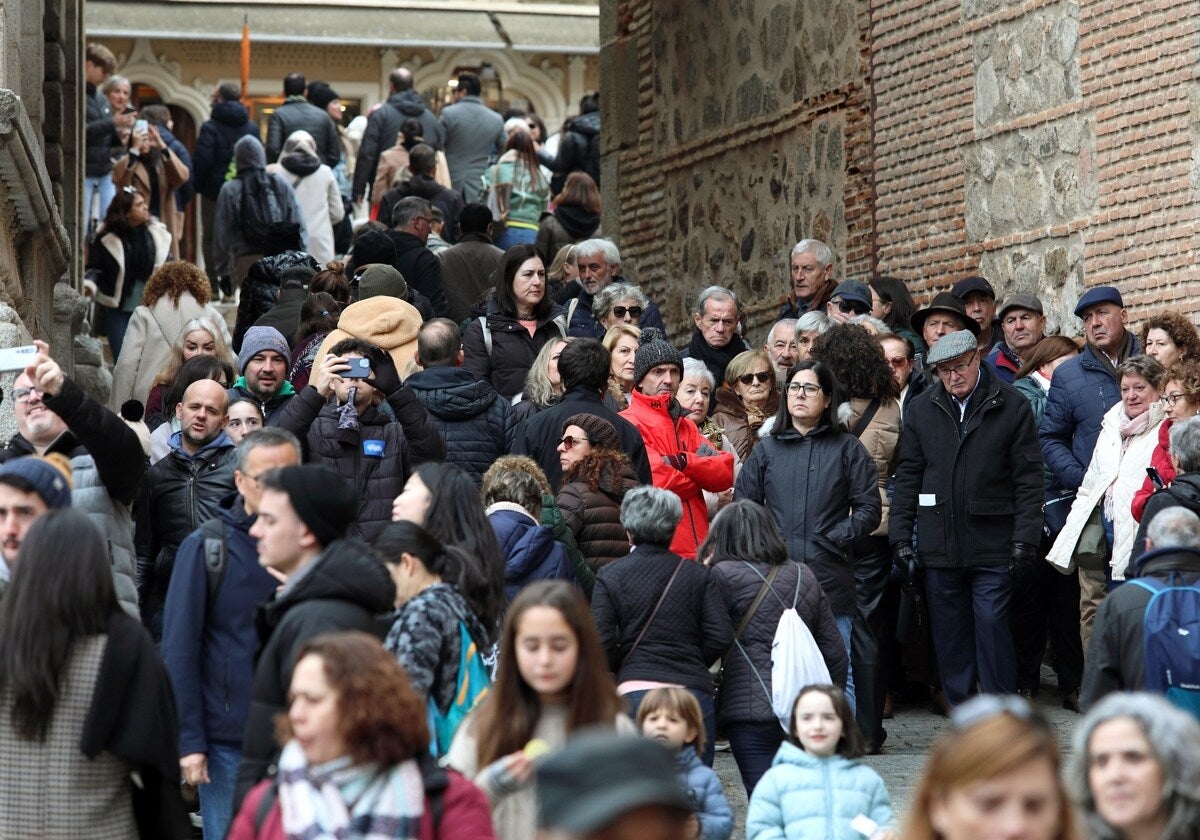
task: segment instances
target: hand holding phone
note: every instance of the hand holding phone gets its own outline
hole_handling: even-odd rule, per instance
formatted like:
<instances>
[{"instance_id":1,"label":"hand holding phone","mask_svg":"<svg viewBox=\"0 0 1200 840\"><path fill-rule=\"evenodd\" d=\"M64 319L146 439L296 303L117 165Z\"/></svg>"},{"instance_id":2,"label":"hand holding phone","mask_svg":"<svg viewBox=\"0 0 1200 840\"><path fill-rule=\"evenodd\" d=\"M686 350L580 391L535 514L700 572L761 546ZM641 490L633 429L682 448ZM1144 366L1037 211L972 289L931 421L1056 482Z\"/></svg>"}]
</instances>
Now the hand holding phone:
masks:
<instances>
[{"instance_id":1,"label":"hand holding phone","mask_svg":"<svg viewBox=\"0 0 1200 840\"><path fill-rule=\"evenodd\" d=\"M1146 472L1150 480L1157 490L1162 490L1167 486L1156 468L1152 466L1146 468Z\"/></svg>"}]
</instances>

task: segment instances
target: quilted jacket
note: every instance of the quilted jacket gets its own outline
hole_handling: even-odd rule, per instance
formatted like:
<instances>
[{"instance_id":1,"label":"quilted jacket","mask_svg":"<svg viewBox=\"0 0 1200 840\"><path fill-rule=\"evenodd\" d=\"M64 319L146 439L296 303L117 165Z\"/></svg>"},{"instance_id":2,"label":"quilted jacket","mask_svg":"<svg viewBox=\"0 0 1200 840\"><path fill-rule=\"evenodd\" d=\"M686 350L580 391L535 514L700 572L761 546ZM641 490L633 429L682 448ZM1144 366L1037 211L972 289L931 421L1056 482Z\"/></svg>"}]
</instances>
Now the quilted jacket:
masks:
<instances>
[{"instance_id":1,"label":"quilted jacket","mask_svg":"<svg viewBox=\"0 0 1200 840\"><path fill-rule=\"evenodd\" d=\"M508 400L501 398L487 381L479 380L467 369L452 367L434 367L413 374L405 380L428 413L445 442L446 450L445 460L461 467L480 484L483 475L496 459L510 451L513 439L513 409Z\"/></svg>"},{"instance_id":2,"label":"quilted jacket","mask_svg":"<svg viewBox=\"0 0 1200 840\"><path fill-rule=\"evenodd\" d=\"M629 541L624 528L620 522L620 504L626 493L640 484L627 458L604 467L596 490L591 490L585 480L578 479L565 483L558 493L557 504L584 557L591 568L597 570L629 553Z\"/></svg>"}]
</instances>

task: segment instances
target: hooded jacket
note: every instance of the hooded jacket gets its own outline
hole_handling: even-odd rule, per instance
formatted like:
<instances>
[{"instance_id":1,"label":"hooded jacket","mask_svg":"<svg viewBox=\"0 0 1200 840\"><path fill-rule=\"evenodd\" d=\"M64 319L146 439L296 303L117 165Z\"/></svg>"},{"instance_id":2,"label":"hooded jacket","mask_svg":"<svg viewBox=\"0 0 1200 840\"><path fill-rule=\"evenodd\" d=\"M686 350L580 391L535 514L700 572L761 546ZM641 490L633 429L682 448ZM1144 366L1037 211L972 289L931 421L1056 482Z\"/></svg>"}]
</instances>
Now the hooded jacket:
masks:
<instances>
[{"instance_id":1,"label":"hooded jacket","mask_svg":"<svg viewBox=\"0 0 1200 840\"><path fill-rule=\"evenodd\" d=\"M304 219L304 227L308 234L307 251L320 266L325 265L335 257L333 226L345 217L345 209L335 176L329 166L321 162L314 139L308 132L300 130L292 133L286 140L278 161L267 166L267 172L279 175L291 185Z\"/></svg>"},{"instance_id":2,"label":"hooded jacket","mask_svg":"<svg viewBox=\"0 0 1200 840\"><path fill-rule=\"evenodd\" d=\"M359 148L357 161L354 172L353 195L357 201L365 195L367 186L373 184L381 153L394 145L402 125L407 119L415 118L422 124L422 141L439 151L445 144L445 132L437 117L430 112L415 89L390 93L385 106L378 108L369 115Z\"/></svg>"},{"instance_id":3,"label":"hooded jacket","mask_svg":"<svg viewBox=\"0 0 1200 840\"><path fill-rule=\"evenodd\" d=\"M220 276L232 276L237 258L258 252L243 237L239 220L242 192L245 179L265 170L267 161L266 152L256 136L244 136L234 145L234 158L238 176L224 183L218 196L214 226L214 270ZM267 175L275 181L275 191L282 199L282 218L273 221L299 225L302 243L306 241L305 217L289 182L278 174Z\"/></svg>"},{"instance_id":4,"label":"hooded jacket","mask_svg":"<svg viewBox=\"0 0 1200 840\"><path fill-rule=\"evenodd\" d=\"M249 112L245 105L237 101L218 101L212 106L210 119L204 122L200 129L193 155L193 178L197 191L206 198L215 202L225 182L225 177L234 154L234 146L242 136L260 137L258 125L249 119Z\"/></svg>"},{"instance_id":5,"label":"hooded jacket","mask_svg":"<svg viewBox=\"0 0 1200 840\"><path fill-rule=\"evenodd\" d=\"M545 155L540 156L542 163L556 173L551 185L554 195L560 192L567 176L574 171L582 171L591 176L598 188L600 184L600 148L599 137L601 129L600 111L596 110L579 116L571 120L569 126L560 141L556 158L552 159Z\"/></svg>"},{"instance_id":6,"label":"hooded jacket","mask_svg":"<svg viewBox=\"0 0 1200 840\"><path fill-rule=\"evenodd\" d=\"M575 584L576 580L564 547L555 541L553 532L549 527L542 525L524 509L513 503L499 502L488 507L486 513L506 561L505 574L505 595L510 602L525 586L540 580L564 580Z\"/></svg>"},{"instance_id":7,"label":"hooded jacket","mask_svg":"<svg viewBox=\"0 0 1200 840\"><path fill-rule=\"evenodd\" d=\"M589 212L579 205L557 205L551 213L544 214L539 223L535 244L546 265L550 265L561 248L567 245L575 244L594 235L599 228L601 219L600 214Z\"/></svg>"},{"instance_id":8,"label":"hooded jacket","mask_svg":"<svg viewBox=\"0 0 1200 840\"><path fill-rule=\"evenodd\" d=\"M481 485L483 475L496 459L509 452L512 446L514 426L512 405L500 397L488 382L476 379L469 371L459 367L432 367L409 376L406 382L429 414L445 444L447 462L456 464L465 470Z\"/></svg>"},{"instance_id":9,"label":"hooded jacket","mask_svg":"<svg viewBox=\"0 0 1200 840\"><path fill-rule=\"evenodd\" d=\"M704 764L692 745L685 745L675 755L675 766L679 777L695 810L699 825L699 834L697 840L729 840L733 832L733 814L721 782L714 770Z\"/></svg>"},{"instance_id":10,"label":"hooded jacket","mask_svg":"<svg viewBox=\"0 0 1200 840\"><path fill-rule=\"evenodd\" d=\"M896 830L896 820L885 784L877 772L865 764L838 755L822 758L811 754L787 740L781 746L769 769L760 780L751 797L746 819L746 835L749 839L774 837L795 840L860 840L863 836L851 827L850 822L860 814L867 816L883 829Z\"/></svg>"},{"instance_id":11,"label":"hooded jacket","mask_svg":"<svg viewBox=\"0 0 1200 840\"><path fill-rule=\"evenodd\" d=\"M303 96L289 95L272 113L269 120L265 148L266 158L276 160L282 151L284 143L294 132L302 130L313 136L321 161L332 168L337 166L341 158L341 146L335 123L326 111L308 102Z\"/></svg>"},{"instance_id":12,"label":"hooded jacket","mask_svg":"<svg viewBox=\"0 0 1200 840\"><path fill-rule=\"evenodd\" d=\"M620 506L626 492L641 485L631 464L625 461L611 461L602 468L596 490L592 490L586 481L580 478L564 483L558 493L556 501L566 523L573 535L580 551L591 568L596 570L629 554L629 539L620 521Z\"/></svg>"},{"instance_id":13,"label":"hooded jacket","mask_svg":"<svg viewBox=\"0 0 1200 840\"><path fill-rule=\"evenodd\" d=\"M250 706L235 797L235 807L254 784L263 778L278 752L274 737L274 718L286 710L288 691L299 648L308 640L324 633L353 630L380 636L380 627L375 617L392 609L396 590L391 575L366 544L353 538L332 541L292 585L287 587L257 612L256 627L262 646L255 667Z\"/></svg>"},{"instance_id":14,"label":"hooded jacket","mask_svg":"<svg viewBox=\"0 0 1200 840\"><path fill-rule=\"evenodd\" d=\"M291 268L306 267L315 273L320 271L320 267L308 252L290 250L261 258L250 266L246 278L241 281L237 315L232 336L232 349L239 353L245 332L279 304L279 295L283 274ZM285 339L290 339L290 334L283 332Z\"/></svg>"}]
</instances>

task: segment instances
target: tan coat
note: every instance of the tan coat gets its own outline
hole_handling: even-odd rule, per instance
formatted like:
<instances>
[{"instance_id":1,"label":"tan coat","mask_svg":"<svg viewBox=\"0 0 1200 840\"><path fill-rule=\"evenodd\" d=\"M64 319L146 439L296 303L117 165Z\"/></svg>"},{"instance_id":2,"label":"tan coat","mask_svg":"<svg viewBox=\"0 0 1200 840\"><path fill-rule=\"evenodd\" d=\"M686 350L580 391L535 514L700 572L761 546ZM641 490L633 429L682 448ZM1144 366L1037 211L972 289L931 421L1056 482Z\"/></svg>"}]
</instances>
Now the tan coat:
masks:
<instances>
[{"instance_id":1,"label":"tan coat","mask_svg":"<svg viewBox=\"0 0 1200 840\"><path fill-rule=\"evenodd\" d=\"M160 219L171 234L172 239L170 251L172 259L179 259L179 244L183 235L184 212L177 209L175 193L189 178L189 168L174 154L164 154L162 158L163 170L158 179ZM112 174L114 185L119 188L131 185L150 205L151 201L151 181L145 165L139 156L127 155L114 166Z\"/></svg>"},{"instance_id":2,"label":"tan coat","mask_svg":"<svg viewBox=\"0 0 1200 840\"><path fill-rule=\"evenodd\" d=\"M773 418L778 409L779 401L779 391L773 389L769 394L767 403L762 411L762 421L751 425L747 411L740 398L728 385L722 385L716 392L717 407L712 416L712 420L724 430L726 439L732 444L739 461L745 462L759 440L759 431L762 425Z\"/></svg>"},{"instance_id":3,"label":"tan coat","mask_svg":"<svg viewBox=\"0 0 1200 840\"><path fill-rule=\"evenodd\" d=\"M900 406L896 399L889 398L881 402L876 413L858 438L876 464L879 476L879 488L882 504L882 518L879 526L871 536L886 536L888 532L889 501L887 491L889 479L894 469L901 427ZM851 399L851 418L847 427L852 429L862 416L871 400L865 398Z\"/></svg>"}]
</instances>

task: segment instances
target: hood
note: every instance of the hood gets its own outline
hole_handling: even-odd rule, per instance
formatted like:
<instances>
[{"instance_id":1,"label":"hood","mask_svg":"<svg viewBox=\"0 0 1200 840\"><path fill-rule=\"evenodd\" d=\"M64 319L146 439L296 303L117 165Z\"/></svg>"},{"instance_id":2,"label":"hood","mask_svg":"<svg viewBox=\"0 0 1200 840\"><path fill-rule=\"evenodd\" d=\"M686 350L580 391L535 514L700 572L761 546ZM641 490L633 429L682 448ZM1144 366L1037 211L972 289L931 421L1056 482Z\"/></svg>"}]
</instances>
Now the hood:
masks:
<instances>
[{"instance_id":1,"label":"hood","mask_svg":"<svg viewBox=\"0 0 1200 840\"><path fill-rule=\"evenodd\" d=\"M574 118L571 122L570 130L577 132L586 136L591 136L599 134L600 130L600 111L593 111Z\"/></svg>"},{"instance_id":2,"label":"hood","mask_svg":"<svg viewBox=\"0 0 1200 840\"><path fill-rule=\"evenodd\" d=\"M407 90L389 95L387 104L395 108L407 117L420 117L426 110L424 102L415 90Z\"/></svg>"},{"instance_id":3,"label":"hood","mask_svg":"<svg viewBox=\"0 0 1200 840\"><path fill-rule=\"evenodd\" d=\"M487 380L476 380L473 374L466 369L454 367L434 367L414 374L406 380L413 390L420 392L420 399L429 413L443 420L467 420L485 413L499 396Z\"/></svg>"},{"instance_id":4,"label":"hood","mask_svg":"<svg viewBox=\"0 0 1200 840\"><path fill-rule=\"evenodd\" d=\"M211 118L215 121L234 128L242 128L249 120L249 112L245 105L238 101L223 101L213 104L211 111Z\"/></svg>"},{"instance_id":5,"label":"hood","mask_svg":"<svg viewBox=\"0 0 1200 840\"><path fill-rule=\"evenodd\" d=\"M568 234L577 239L584 239L592 236L599 226L601 216L597 213L592 213L578 205L557 205L552 213Z\"/></svg>"},{"instance_id":6,"label":"hood","mask_svg":"<svg viewBox=\"0 0 1200 840\"><path fill-rule=\"evenodd\" d=\"M256 169L261 170L266 168L266 157L265 150L261 142L256 136L246 135L239 139L234 146L234 158L238 173Z\"/></svg>"},{"instance_id":7,"label":"hood","mask_svg":"<svg viewBox=\"0 0 1200 840\"><path fill-rule=\"evenodd\" d=\"M289 172L302 176L312 174L320 167L321 162L317 155L317 149L314 138L306 131L298 130L289 135L285 142L278 162Z\"/></svg>"},{"instance_id":8,"label":"hood","mask_svg":"<svg viewBox=\"0 0 1200 840\"><path fill-rule=\"evenodd\" d=\"M265 606L264 613L269 624L274 627L289 609L301 602L319 599L334 599L354 603L374 615L386 613L394 608L395 586L390 574L366 543L358 539L350 538L334 541L314 560L313 564L291 590Z\"/></svg>"},{"instance_id":9,"label":"hood","mask_svg":"<svg viewBox=\"0 0 1200 840\"><path fill-rule=\"evenodd\" d=\"M1151 550L1138 557L1135 564L1137 577L1160 576L1171 571L1189 572L1200 575L1200 549L1178 547Z\"/></svg>"},{"instance_id":10,"label":"hood","mask_svg":"<svg viewBox=\"0 0 1200 840\"><path fill-rule=\"evenodd\" d=\"M349 305L341 314L337 328L330 333L322 343L317 358L323 358L327 348L348 337L360 338L388 352L392 357L400 376L404 377L410 363L415 356L418 333L423 320L418 310L407 302L385 296L377 296Z\"/></svg>"},{"instance_id":11,"label":"hood","mask_svg":"<svg viewBox=\"0 0 1200 840\"><path fill-rule=\"evenodd\" d=\"M407 181L403 182L403 188L408 194L427 199L432 199L438 196L444 189L437 181L425 175L418 173L413 175Z\"/></svg>"},{"instance_id":12,"label":"hood","mask_svg":"<svg viewBox=\"0 0 1200 840\"><path fill-rule=\"evenodd\" d=\"M550 529L535 522L529 514L522 509L510 509L508 505L501 503L490 508L488 517L493 526L503 555L507 558L505 576L508 581L520 580L537 569L549 559L557 544Z\"/></svg>"},{"instance_id":13,"label":"hood","mask_svg":"<svg viewBox=\"0 0 1200 840\"><path fill-rule=\"evenodd\" d=\"M182 447L182 431L174 431L169 438L169 444L172 450L187 460L191 460L206 452L235 447L233 442L227 435L223 429L217 437L205 445L194 455L189 455Z\"/></svg>"},{"instance_id":14,"label":"hood","mask_svg":"<svg viewBox=\"0 0 1200 840\"><path fill-rule=\"evenodd\" d=\"M818 768L824 763L830 767L831 771L836 773L838 768L850 764L849 760L839 755L835 755L828 758L821 758L808 753L805 750L786 740L781 745L772 762L772 766L788 764L809 768Z\"/></svg>"}]
</instances>

